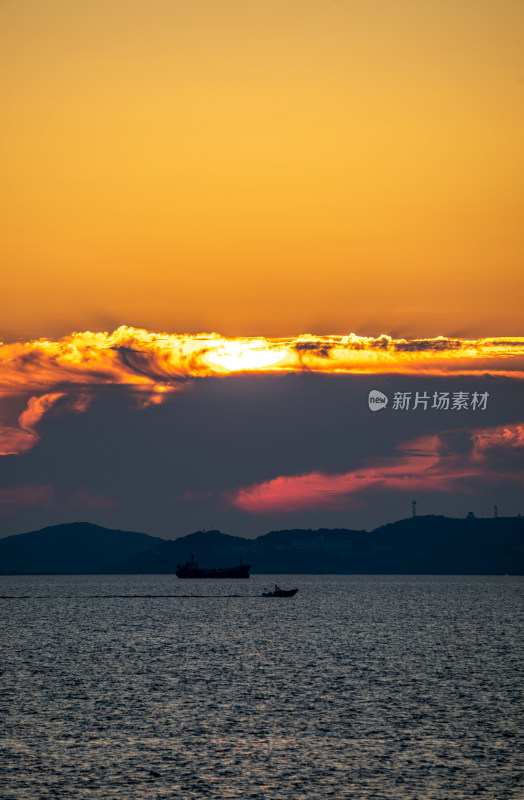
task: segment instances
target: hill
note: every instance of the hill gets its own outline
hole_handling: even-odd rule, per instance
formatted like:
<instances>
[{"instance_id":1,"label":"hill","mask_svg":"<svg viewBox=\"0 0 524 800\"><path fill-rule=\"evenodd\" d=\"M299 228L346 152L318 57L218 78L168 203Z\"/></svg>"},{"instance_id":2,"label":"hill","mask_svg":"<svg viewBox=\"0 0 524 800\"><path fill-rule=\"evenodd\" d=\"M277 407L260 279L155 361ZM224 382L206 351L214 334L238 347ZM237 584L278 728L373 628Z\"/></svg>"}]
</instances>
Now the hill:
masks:
<instances>
[{"instance_id":1,"label":"hill","mask_svg":"<svg viewBox=\"0 0 524 800\"><path fill-rule=\"evenodd\" d=\"M161 542L151 549L109 566L108 571L119 573L174 573L177 565L194 555L202 566L233 566L241 562L252 564L251 573L298 574L347 573L414 574L524 574L524 518L473 519L458 519L441 516L425 516L406 519L383 526L370 533L361 530L339 529L306 530L302 529L274 531L252 540L229 536L216 531L194 533L176 540Z\"/></svg>"},{"instance_id":2,"label":"hill","mask_svg":"<svg viewBox=\"0 0 524 800\"><path fill-rule=\"evenodd\" d=\"M123 574L171 574L175 572L178 563L183 563L189 559L191 555L195 556L202 566L224 567L233 566L240 563L240 559L245 563L251 563L254 540L224 534L219 531L199 531L175 540L162 540L149 550L129 557L117 563L113 563L104 571L108 573Z\"/></svg>"},{"instance_id":3,"label":"hill","mask_svg":"<svg viewBox=\"0 0 524 800\"><path fill-rule=\"evenodd\" d=\"M158 541L163 541L147 534L109 529L86 522L76 522L43 528L43 529L0 539L0 573L32 573L55 574L78 573L96 573L102 571L107 565L149 549Z\"/></svg>"},{"instance_id":4,"label":"hill","mask_svg":"<svg viewBox=\"0 0 524 800\"><path fill-rule=\"evenodd\" d=\"M86 522L61 525L0 540L0 573L40 573L174 574L178 563L183 563L194 555L202 567L225 567L245 563L251 564L251 573L302 574L524 574L524 519L519 517L494 519L476 518L459 519L440 516L421 516L390 523L370 532L346 529L300 529L272 531L253 540L227 535L218 531L196 532L175 540L166 540L138 533L109 530Z\"/></svg>"}]
</instances>

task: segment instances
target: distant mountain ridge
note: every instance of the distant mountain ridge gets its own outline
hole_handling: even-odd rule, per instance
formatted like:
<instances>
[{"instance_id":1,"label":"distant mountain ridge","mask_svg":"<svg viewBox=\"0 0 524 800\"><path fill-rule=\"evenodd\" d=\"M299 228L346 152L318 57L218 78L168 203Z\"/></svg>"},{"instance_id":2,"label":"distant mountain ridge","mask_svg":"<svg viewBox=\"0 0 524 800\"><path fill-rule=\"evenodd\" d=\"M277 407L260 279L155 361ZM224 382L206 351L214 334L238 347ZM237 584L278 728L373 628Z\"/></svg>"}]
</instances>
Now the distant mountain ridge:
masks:
<instances>
[{"instance_id":1,"label":"distant mountain ridge","mask_svg":"<svg viewBox=\"0 0 524 800\"><path fill-rule=\"evenodd\" d=\"M86 522L74 522L44 528L39 530L0 539L0 573L31 573L54 574L93 573L101 572L107 565L125 559L150 548L156 543L164 540L141 533L109 529Z\"/></svg>"},{"instance_id":2,"label":"distant mountain ridge","mask_svg":"<svg viewBox=\"0 0 524 800\"><path fill-rule=\"evenodd\" d=\"M252 565L252 573L299 574L524 574L524 519L520 517L459 519L440 516L419 516L387 524L371 532L347 529L301 529L272 531L253 540L224 534L219 531L196 532L174 540L167 540L139 533L111 530L88 523L74 523L50 527L0 540L0 573L29 573L174 574L178 563L186 562L193 554L202 567L232 567L241 561Z\"/></svg>"}]
</instances>

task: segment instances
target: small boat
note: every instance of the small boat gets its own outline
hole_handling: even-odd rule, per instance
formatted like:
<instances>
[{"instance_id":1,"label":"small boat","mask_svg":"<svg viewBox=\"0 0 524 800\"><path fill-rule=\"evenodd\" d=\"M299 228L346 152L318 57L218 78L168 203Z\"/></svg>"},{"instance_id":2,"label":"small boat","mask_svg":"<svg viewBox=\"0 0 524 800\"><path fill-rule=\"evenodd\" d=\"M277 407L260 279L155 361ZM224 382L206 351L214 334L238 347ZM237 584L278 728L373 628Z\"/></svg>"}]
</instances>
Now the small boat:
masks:
<instances>
[{"instance_id":1,"label":"small boat","mask_svg":"<svg viewBox=\"0 0 524 800\"><path fill-rule=\"evenodd\" d=\"M292 597L296 594L298 590L297 588L288 590L281 589L276 583L274 590L269 592L263 592L262 595L264 597Z\"/></svg>"}]
</instances>

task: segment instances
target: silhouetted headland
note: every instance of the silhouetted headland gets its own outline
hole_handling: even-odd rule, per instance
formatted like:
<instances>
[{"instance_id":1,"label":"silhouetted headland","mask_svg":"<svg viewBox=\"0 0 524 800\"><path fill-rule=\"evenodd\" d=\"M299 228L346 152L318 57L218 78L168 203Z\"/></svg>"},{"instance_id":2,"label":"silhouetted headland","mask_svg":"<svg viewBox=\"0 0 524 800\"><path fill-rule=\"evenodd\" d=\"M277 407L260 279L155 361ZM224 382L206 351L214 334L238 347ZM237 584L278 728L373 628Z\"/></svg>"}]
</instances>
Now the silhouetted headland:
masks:
<instances>
[{"instance_id":1,"label":"silhouetted headland","mask_svg":"<svg viewBox=\"0 0 524 800\"><path fill-rule=\"evenodd\" d=\"M102 572L108 565L148 550L157 543L164 540L141 533L108 529L104 527L85 522L75 522L43 528L39 530L0 539L0 574L81 574Z\"/></svg>"}]
</instances>

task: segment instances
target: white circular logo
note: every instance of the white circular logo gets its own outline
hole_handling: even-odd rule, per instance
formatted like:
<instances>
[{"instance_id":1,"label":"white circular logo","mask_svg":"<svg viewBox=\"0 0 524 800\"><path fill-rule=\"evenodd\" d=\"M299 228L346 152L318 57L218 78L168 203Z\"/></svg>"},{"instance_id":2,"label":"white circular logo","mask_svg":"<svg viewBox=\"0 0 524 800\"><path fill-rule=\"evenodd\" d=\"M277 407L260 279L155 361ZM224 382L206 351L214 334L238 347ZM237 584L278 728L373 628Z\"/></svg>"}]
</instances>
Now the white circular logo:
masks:
<instances>
[{"instance_id":1,"label":"white circular logo","mask_svg":"<svg viewBox=\"0 0 524 800\"><path fill-rule=\"evenodd\" d=\"M388 397L380 391L376 390L370 390L368 397L368 401L369 409L373 411L377 411L382 409L386 407L388 403Z\"/></svg>"}]
</instances>

